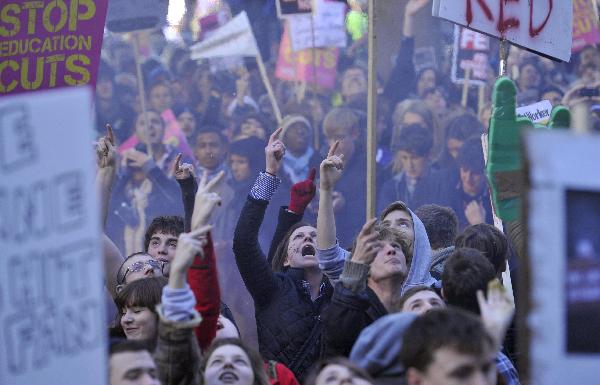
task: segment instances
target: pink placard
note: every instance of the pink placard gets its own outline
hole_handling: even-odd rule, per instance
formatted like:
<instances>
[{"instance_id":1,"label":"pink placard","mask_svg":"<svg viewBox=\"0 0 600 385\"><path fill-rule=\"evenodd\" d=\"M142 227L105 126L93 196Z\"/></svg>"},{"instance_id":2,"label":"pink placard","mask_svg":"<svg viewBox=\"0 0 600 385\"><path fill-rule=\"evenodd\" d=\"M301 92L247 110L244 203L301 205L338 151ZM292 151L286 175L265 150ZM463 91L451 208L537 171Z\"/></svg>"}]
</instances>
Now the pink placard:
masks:
<instances>
[{"instance_id":1,"label":"pink placard","mask_svg":"<svg viewBox=\"0 0 600 385\"><path fill-rule=\"evenodd\" d=\"M594 10L594 3L590 0L573 0L573 39L572 52L578 52L586 46L595 44L600 42L600 25L597 14Z\"/></svg>"},{"instance_id":2,"label":"pink placard","mask_svg":"<svg viewBox=\"0 0 600 385\"><path fill-rule=\"evenodd\" d=\"M330 89L335 86L337 67L339 52L339 48L325 48L307 49L295 52L292 51L287 25L286 25L281 41L275 75L278 79L289 81L300 81L312 84L316 83L324 88Z\"/></svg>"},{"instance_id":3,"label":"pink placard","mask_svg":"<svg viewBox=\"0 0 600 385\"><path fill-rule=\"evenodd\" d=\"M15 0L1 0L0 5L0 95L27 92L53 88L86 84L95 85L101 52L104 25L107 11L108 0L45 0L39 1Z\"/></svg>"}]
</instances>

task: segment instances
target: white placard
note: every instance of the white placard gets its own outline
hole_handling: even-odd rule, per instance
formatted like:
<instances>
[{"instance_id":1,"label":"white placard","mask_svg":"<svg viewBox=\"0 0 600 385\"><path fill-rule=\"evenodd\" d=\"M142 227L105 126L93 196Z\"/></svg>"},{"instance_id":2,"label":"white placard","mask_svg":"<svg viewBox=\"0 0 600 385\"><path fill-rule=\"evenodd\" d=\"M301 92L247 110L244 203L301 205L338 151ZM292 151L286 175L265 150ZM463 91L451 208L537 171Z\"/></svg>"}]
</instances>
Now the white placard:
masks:
<instances>
[{"instance_id":1,"label":"white placard","mask_svg":"<svg viewBox=\"0 0 600 385\"><path fill-rule=\"evenodd\" d=\"M314 31L314 47L346 47L347 43L347 37L345 29L345 4L338 2L320 2L317 3L314 15L295 15L287 18L289 25L292 50L297 51L313 47L313 29Z\"/></svg>"},{"instance_id":2,"label":"white placard","mask_svg":"<svg viewBox=\"0 0 600 385\"><path fill-rule=\"evenodd\" d=\"M517 108L516 113L518 117L525 117L530 119L534 123L542 124L543 125L547 124L550 119L552 110L552 105L548 100L544 100L539 102L529 105Z\"/></svg>"},{"instance_id":3,"label":"white placard","mask_svg":"<svg viewBox=\"0 0 600 385\"><path fill-rule=\"evenodd\" d=\"M515 44L554 58L568 62L571 56L573 7L571 1L565 0L449 0L434 0L432 14L450 21L499 38L503 38Z\"/></svg>"},{"instance_id":4,"label":"white placard","mask_svg":"<svg viewBox=\"0 0 600 385\"><path fill-rule=\"evenodd\" d=\"M523 269L529 272L530 307L527 318L531 338L529 344L530 385L597 385L600 362L600 334L596 333L600 326L600 209L600 151L600 137L578 135L562 130L531 130L524 136L530 168L531 189L528 200L529 212L529 260L524 260Z\"/></svg>"},{"instance_id":5,"label":"white placard","mask_svg":"<svg viewBox=\"0 0 600 385\"><path fill-rule=\"evenodd\" d=\"M0 384L21 385L46 384L77 385L107 385L105 308L98 205L94 187L95 169L92 143L91 90L86 87L78 87L0 98L0 242L2 249L0 256Z\"/></svg>"}]
</instances>

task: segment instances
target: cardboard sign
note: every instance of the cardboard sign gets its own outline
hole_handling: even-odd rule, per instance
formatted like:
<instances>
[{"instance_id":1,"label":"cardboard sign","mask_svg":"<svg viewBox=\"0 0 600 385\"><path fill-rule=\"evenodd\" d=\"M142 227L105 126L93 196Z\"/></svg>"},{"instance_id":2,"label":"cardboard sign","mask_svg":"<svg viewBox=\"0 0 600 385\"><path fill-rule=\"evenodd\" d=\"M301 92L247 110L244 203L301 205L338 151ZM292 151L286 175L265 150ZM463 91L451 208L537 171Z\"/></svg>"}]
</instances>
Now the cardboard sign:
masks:
<instances>
[{"instance_id":1,"label":"cardboard sign","mask_svg":"<svg viewBox=\"0 0 600 385\"><path fill-rule=\"evenodd\" d=\"M327 89L332 89L335 85L337 66L340 51L336 48L318 48L314 50L310 49L294 52L292 50L287 28L285 28L282 36L276 68L275 74L276 78L287 81L299 81L311 84L317 84Z\"/></svg>"},{"instance_id":2,"label":"cardboard sign","mask_svg":"<svg viewBox=\"0 0 600 385\"><path fill-rule=\"evenodd\" d=\"M528 328L529 341L525 341L529 348L523 352L523 363L528 365L522 370L532 377L520 381L534 385L561 385L565 384L598 385L598 368L600 364L600 334L591 332L600 328L600 239L597 232L600 227L600 171L597 166L600 161L600 138L593 135L579 135L565 131L532 130L525 135L531 189L529 193L528 236L529 251L527 256L522 256L523 266L529 273L522 276L522 302L529 306L517 313Z\"/></svg>"},{"instance_id":3,"label":"cardboard sign","mask_svg":"<svg viewBox=\"0 0 600 385\"><path fill-rule=\"evenodd\" d=\"M530 119L534 123L545 125L547 124L551 117L552 108L552 104L547 100L543 100L543 101L530 105L517 108L516 113L518 117L525 117Z\"/></svg>"},{"instance_id":4,"label":"cardboard sign","mask_svg":"<svg viewBox=\"0 0 600 385\"><path fill-rule=\"evenodd\" d=\"M68 86L87 84L95 85L101 50L105 17L108 0L45 0L33 2L26 2L22 0L3 0L0 4L0 96L9 93L16 93Z\"/></svg>"},{"instance_id":5,"label":"cardboard sign","mask_svg":"<svg viewBox=\"0 0 600 385\"><path fill-rule=\"evenodd\" d=\"M139 30L155 28L165 23L168 9L168 0L110 0L107 21L106 25L107 29L113 32L129 32Z\"/></svg>"},{"instance_id":6,"label":"cardboard sign","mask_svg":"<svg viewBox=\"0 0 600 385\"><path fill-rule=\"evenodd\" d=\"M100 236L101 230L95 188L95 160L91 143L93 137L91 115L92 96L89 87L73 88L0 98L0 241L3 250L0 254L0 383L15 385L48 384L77 385L107 385L105 296Z\"/></svg>"},{"instance_id":7,"label":"cardboard sign","mask_svg":"<svg viewBox=\"0 0 600 385\"><path fill-rule=\"evenodd\" d=\"M469 29L455 25L454 28L454 43L452 67L451 77L453 82L462 84L465 79L465 74L468 68L471 70L469 83L473 85L485 85L488 79L490 38L487 36Z\"/></svg>"},{"instance_id":8,"label":"cardboard sign","mask_svg":"<svg viewBox=\"0 0 600 385\"><path fill-rule=\"evenodd\" d=\"M600 23L597 10L594 9L595 6L592 0L573 0L573 7L574 11L573 20L573 41L572 52L577 52L581 50L586 46L596 44L600 42Z\"/></svg>"},{"instance_id":9,"label":"cardboard sign","mask_svg":"<svg viewBox=\"0 0 600 385\"><path fill-rule=\"evenodd\" d=\"M568 62L571 56L573 11L571 1L534 0L434 0L432 14L452 22L501 39L503 38L517 45L544 55Z\"/></svg>"},{"instance_id":10,"label":"cardboard sign","mask_svg":"<svg viewBox=\"0 0 600 385\"><path fill-rule=\"evenodd\" d=\"M347 43L347 36L345 26L345 4L337 2L319 2L316 11L313 15L308 15L292 16L287 19L289 27L292 49L298 51L308 48L319 47L346 47Z\"/></svg>"},{"instance_id":11,"label":"cardboard sign","mask_svg":"<svg viewBox=\"0 0 600 385\"><path fill-rule=\"evenodd\" d=\"M312 0L276 0L277 13L279 18L285 18L294 15L312 13Z\"/></svg>"}]
</instances>

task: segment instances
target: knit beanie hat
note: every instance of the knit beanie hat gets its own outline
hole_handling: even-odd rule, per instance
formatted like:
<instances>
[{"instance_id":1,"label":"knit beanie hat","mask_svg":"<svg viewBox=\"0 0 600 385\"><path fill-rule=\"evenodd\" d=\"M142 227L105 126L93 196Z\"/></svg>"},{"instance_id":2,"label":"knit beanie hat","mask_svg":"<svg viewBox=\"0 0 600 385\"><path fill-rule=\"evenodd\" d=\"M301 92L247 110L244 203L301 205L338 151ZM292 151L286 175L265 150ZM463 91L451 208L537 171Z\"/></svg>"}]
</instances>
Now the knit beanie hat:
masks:
<instances>
[{"instance_id":1,"label":"knit beanie hat","mask_svg":"<svg viewBox=\"0 0 600 385\"><path fill-rule=\"evenodd\" d=\"M312 127L308 119L301 115L296 114L294 115L289 115L284 118L281 124L281 126L283 129L280 135L280 139L283 140L285 137L287 131L293 124L297 123L301 123L305 125L309 131L309 133L312 133Z\"/></svg>"},{"instance_id":2,"label":"knit beanie hat","mask_svg":"<svg viewBox=\"0 0 600 385\"><path fill-rule=\"evenodd\" d=\"M404 376L404 369L399 360L399 355L402 345L404 333L418 315L411 313L404 312L398 313L390 314L380 318L362 331L353 347L350 356L351 361L355 362L358 366L366 370L376 381L376 383L388 383L388 381L380 381L388 378L390 383L397 384L400 378Z\"/></svg>"}]
</instances>

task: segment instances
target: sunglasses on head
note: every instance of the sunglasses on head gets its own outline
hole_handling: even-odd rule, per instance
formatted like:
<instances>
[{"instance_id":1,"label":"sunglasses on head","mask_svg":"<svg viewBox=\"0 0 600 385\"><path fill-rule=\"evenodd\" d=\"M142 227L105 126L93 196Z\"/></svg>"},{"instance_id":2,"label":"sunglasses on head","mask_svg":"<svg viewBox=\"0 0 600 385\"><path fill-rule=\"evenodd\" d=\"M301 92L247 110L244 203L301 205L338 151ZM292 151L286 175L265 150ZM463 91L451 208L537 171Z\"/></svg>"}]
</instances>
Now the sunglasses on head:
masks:
<instances>
[{"instance_id":1,"label":"sunglasses on head","mask_svg":"<svg viewBox=\"0 0 600 385\"><path fill-rule=\"evenodd\" d=\"M144 261L139 261L134 263L126 269L126 270L121 283L125 283L128 272L139 272L145 268L146 264L154 269L159 269L163 274L164 266L168 263L165 261L159 261L152 259Z\"/></svg>"}]
</instances>

